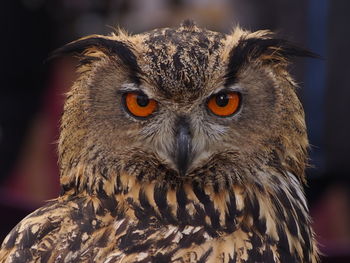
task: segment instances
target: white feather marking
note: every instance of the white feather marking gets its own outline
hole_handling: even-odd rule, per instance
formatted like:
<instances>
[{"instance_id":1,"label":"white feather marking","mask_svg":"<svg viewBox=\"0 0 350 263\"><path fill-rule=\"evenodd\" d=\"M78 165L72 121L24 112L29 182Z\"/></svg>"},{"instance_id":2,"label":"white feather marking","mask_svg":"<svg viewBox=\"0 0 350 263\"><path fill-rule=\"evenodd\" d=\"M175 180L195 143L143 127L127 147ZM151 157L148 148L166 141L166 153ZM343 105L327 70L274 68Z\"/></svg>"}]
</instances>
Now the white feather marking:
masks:
<instances>
[{"instance_id":1,"label":"white feather marking","mask_svg":"<svg viewBox=\"0 0 350 263\"><path fill-rule=\"evenodd\" d=\"M181 232L186 235L187 235L191 233L194 228L193 226L186 226L184 230Z\"/></svg>"},{"instance_id":2,"label":"white feather marking","mask_svg":"<svg viewBox=\"0 0 350 263\"><path fill-rule=\"evenodd\" d=\"M136 260L140 261L141 260L145 259L148 255L148 253L144 252L142 252L138 254L136 258Z\"/></svg>"},{"instance_id":3,"label":"white feather marking","mask_svg":"<svg viewBox=\"0 0 350 263\"><path fill-rule=\"evenodd\" d=\"M295 190L297 195L298 195L299 199L303 202L304 207L307 207L306 199L304 193L302 192L302 188L299 182L295 176L289 172L288 173L289 177L290 177L292 182L293 188L292 190Z\"/></svg>"}]
</instances>

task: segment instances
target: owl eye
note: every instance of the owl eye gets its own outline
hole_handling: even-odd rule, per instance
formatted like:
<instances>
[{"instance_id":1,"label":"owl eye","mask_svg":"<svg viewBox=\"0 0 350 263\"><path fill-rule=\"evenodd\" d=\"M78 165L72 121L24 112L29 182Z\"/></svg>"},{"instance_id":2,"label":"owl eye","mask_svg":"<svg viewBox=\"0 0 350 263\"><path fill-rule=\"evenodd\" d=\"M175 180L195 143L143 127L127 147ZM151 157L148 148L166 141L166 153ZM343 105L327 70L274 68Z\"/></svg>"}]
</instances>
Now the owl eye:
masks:
<instances>
[{"instance_id":1,"label":"owl eye","mask_svg":"<svg viewBox=\"0 0 350 263\"><path fill-rule=\"evenodd\" d=\"M220 93L212 95L209 99L207 105L210 111L216 115L218 116L225 117L230 116L237 112L239 108L240 104L240 94L237 92L220 92Z\"/></svg>"},{"instance_id":2,"label":"owl eye","mask_svg":"<svg viewBox=\"0 0 350 263\"><path fill-rule=\"evenodd\" d=\"M157 106L157 102L153 99L149 99L145 94L134 92L131 92L124 94L123 99L124 97L124 103L129 113L133 115L133 116L140 117L144 118L149 116L156 110Z\"/></svg>"}]
</instances>

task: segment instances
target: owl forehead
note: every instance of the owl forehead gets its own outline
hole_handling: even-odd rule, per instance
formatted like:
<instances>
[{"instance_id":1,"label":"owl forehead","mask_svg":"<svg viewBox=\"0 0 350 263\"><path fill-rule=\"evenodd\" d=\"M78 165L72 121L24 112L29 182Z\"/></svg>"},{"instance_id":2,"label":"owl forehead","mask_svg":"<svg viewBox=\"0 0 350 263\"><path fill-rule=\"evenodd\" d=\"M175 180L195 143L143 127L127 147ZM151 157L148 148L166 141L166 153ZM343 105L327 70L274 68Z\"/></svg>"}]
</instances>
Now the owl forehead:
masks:
<instances>
[{"instance_id":1,"label":"owl forehead","mask_svg":"<svg viewBox=\"0 0 350 263\"><path fill-rule=\"evenodd\" d=\"M226 35L194 27L181 27L177 29L168 28L155 30L150 32L145 36L143 44L145 48L143 55L144 63L143 71L148 79L150 79L156 88L167 97L180 100L187 99L191 100L201 95L204 91L208 83L219 69L220 61L220 53L219 51L222 46Z\"/></svg>"}]
</instances>

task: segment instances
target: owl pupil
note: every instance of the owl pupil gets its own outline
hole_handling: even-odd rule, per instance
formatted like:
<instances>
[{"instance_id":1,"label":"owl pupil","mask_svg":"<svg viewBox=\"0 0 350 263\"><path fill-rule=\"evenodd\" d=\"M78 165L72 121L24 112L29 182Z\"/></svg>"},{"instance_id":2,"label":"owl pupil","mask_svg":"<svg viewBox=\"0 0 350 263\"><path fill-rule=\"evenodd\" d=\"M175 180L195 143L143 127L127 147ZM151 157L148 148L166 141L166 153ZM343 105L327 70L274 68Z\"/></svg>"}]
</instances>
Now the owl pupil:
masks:
<instances>
[{"instance_id":1,"label":"owl pupil","mask_svg":"<svg viewBox=\"0 0 350 263\"><path fill-rule=\"evenodd\" d=\"M137 98L137 104L142 107L146 107L149 103L149 100L147 96L143 95L138 95Z\"/></svg>"},{"instance_id":2,"label":"owl pupil","mask_svg":"<svg viewBox=\"0 0 350 263\"><path fill-rule=\"evenodd\" d=\"M224 94L218 94L216 97L216 104L221 107L225 107L228 103L229 102L229 98L228 98L227 94L223 93Z\"/></svg>"}]
</instances>

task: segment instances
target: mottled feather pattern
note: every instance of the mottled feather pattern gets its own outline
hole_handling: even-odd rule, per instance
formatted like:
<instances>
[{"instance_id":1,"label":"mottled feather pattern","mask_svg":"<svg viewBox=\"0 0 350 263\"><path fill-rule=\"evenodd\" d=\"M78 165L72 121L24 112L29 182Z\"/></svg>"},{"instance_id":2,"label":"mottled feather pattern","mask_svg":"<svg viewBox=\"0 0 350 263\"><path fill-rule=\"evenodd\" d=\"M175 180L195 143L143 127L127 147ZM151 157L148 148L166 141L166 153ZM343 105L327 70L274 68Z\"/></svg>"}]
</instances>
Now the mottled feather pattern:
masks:
<instances>
[{"instance_id":1,"label":"mottled feather pattern","mask_svg":"<svg viewBox=\"0 0 350 263\"><path fill-rule=\"evenodd\" d=\"M163 186L152 183L141 185L127 174L119 176L125 184L120 194L116 194L113 201L108 198L106 191L102 188L97 196L85 195L66 198L61 197L33 213L17 226L4 242L3 249L11 254L12 262L19 262L24 256L34 262L42 257L48 262L70 262L77 260L84 262L146 262L188 262L189 259L200 262L201 257L212 260L208 262L252 262L248 259L252 257L258 262L302 262L303 258L308 259L312 250L311 231L304 200L298 182L294 182L296 188L256 189L252 192L246 190L247 186L235 186L229 191L216 193L209 186L202 189L195 185L186 184L173 189L167 189ZM21 249L13 253L13 247ZM287 184L280 179L279 185Z\"/></svg>"},{"instance_id":2,"label":"mottled feather pattern","mask_svg":"<svg viewBox=\"0 0 350 263\"><path fill-rule=\"evenodd\" d=\"M26 217L9 234L3 242L0 253L0 262L103 262L107 263L156 262L192 263L217 262L246 263L250 262L273 263L318 263L318 252L314 238L306 201L302 188L308 145L302 107L295 93L296 86L286 69L291 56L314 56L286 41L276 39L269 31L248 32L238 28L228 35L199 28L192 21L185 21L179 28L158 29L138 35L129 35L121 31L110 36L91 36L71 43L57 51L53 56L75 53L81 61L78 70L79 76L67 95L61 126L59 153L61 195ZM225 119L212 116L205 107L208 98L219 91L228 90L242 92L243 104L237 115ZM132 92L136 90L159 102L156 114L148 119L138 120L127 114L120 102L123 92ZM185 174L180 174L174 162L176 129L181 119L191 126L191 164Z\"/></svg>"}]
</instances>

